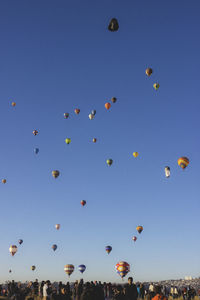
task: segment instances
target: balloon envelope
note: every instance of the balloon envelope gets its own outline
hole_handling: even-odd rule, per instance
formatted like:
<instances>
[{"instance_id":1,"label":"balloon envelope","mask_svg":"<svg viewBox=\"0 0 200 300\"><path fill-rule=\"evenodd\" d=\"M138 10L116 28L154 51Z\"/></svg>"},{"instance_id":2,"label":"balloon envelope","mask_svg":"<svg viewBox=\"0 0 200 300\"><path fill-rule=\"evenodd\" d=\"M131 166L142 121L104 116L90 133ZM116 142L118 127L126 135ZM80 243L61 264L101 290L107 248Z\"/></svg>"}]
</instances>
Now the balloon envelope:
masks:
<instances>
[{"instance_id":1,"label":"balloon envelope","mask_svg":"<svg viewBox=\"0 0 200 300\"><path fill-rule=\"evenodd\" d=\"M19 239L18 242L20 245L24 242L23 241L22 239Z\"/></svg>"},{"instance_id":2,"label":"balloon envelope","mask_svg":"<svg viewBox=\"0 0 200 300\"><path fill-rule=\"evenodd\" d=\"M33 133L35 136L39 133L38 132L37 130L34 130Z\"/></svg>"},{"instance_id":3,"label":"balloon envelope","mask_svg":"<svg viewBox=\"0 0 200 300\"><path fill-rule=\"evenodd\" d=\"M57 178L60 174L61 173L57 170L53 170L52 172L52 176L55 178Z\"/></svg>"},{"instance_id":4,"label":"balloon envelope","mask_svg":"<svg viewBox=\"0 0 200 300\"><path fill-rule=\"evenodd\" d=\"M113 162L113 160L111 159L109 159L105 162L107 162L108 166L111 166Z\"/></svg>"},{"instance_id":5,"label":"balloon envelope","mask_svg":"<svg viewBox=\"0 0 200 300\"><path fill-rule=\"evenodd\" d=\"M2 183L4 184L8 181L6 179L2 179Z\"/></svg>"},{"instance_id":6,"label":"balloon envelope","mask_svg":"<svg viewBox=\"0 0 200 300\"><path fill-rule=\"evenodd\" d=\"M18 249L16 245L11 245L9 249L9 253L10 252L12 256L14 256Z\"/></svg>"},{"instance_id":7,"label":"balloon envelope","mask_svg":"<svg viewBox=\"0 0 200 300\"><path fill-rule=\"evenodd\" d=\"M133 152L133 155L135 158L138 157L139 153L137 152Z\"/></svg>"},{"instance_id":8,"label":"balloon envelope","mask_svg":"<svg viewBox=\"0 0 200 300\"><path fill-rule=\"evenodd\" d=\"M85 200L81 200L81 205L84 206L86 205L86 201Z\"/></svg>"},{"instance_id":9,"label":"balloon envelope","mask_svg":"<svg viewBox=\"0 0 200 300\"><path fill-rule=\"evenodd\" d=\"M66 144L70 144L71 143L71 139L70 138L66 138L65 140Z\"/></svg>"},{"instance_id":10,"label":"balloon envelope","mask_svg":"<svg viewBox=\"0 0 200 300\"><path fill-rule=\"evenodd\" d=\"M110 246L106 246L105 249L108 254L112 251L112 247Z\"/></svg>"},{"instance_id":11,"label":"balloon envelope","mask_svg":"<svg viewBox=\"0 0 200 300\"><path fill-rule=\"evenodd\" d=\"M143 231L143 226L137 226L136 229L137 230L139 234Z\"/></svg>"},{"instance_id":12,"label":"balloon envelope","mask_svg":"<svg viewBox=\"0 0 200 300\"><path fill-rule=\"evenodd\" d=\"M89 119L92 120L94 119L95 115L91 114L89 114Z\"/></svg>"},{"instance_id":13,"label":"balloon envelope","mask_svg":"<svg viewBox=\"0 0 200 300\"><path fill-rule=\"evenodd\" d=\"M153 86L155 90L158 90L160 86L159 83L155 83Z\"/></svg>"},{"instance_id":14,"label":"balloon envelope","mask_svg":"<svg viewBox=\"0 0 200 300\"><path fill-rule=\"evenodd\" d=\"M165 169L165 175L167 178L170 177L170 167L166 166Z\"/></svg>"},{"instance_id":15,"label":"balloon envelope","mask_svg":"<svg viewBox=\"0 0 200 300\"><path fill-rule=\"evenodd\" d=\"M86 266L84 265L79 265L78 268L81 273L82 273L86 270Z\"/></svg>"},{"instance_id":16,"label":"balloon envelope","mask_svg":"<svg viewBox=\"0 0 200 300\"><path fill-rule=\"evenodd\" d=\"M37 268L34 266L35 265L31 266L31 270L33 271Z\"/></svg>"},{"instance_id":17,"label":"balloon envelope","mask_svg":"<svg viewBox=\"0 0 200 300\"><path fill-rule=\"evenodd\" d=\"M66 266L65 264L64 270L66 274L68 274L69 277L73 272L74 270L74 266L71 264L67 264Z\"/></svg>"},{"instance_id":18,"label":"balloon envelope","mask_svg":"<svg viewBox=\"0 0 200 300\"><path fill-rule=\"evenodd\" d=\"M35 154L38 154L39 152L39 148L35 148L34 150Z\"/></svg>"},{"instance_id":19,"label":"balloon envelope","mask_svg":"<svg viewBox=\"0 0 200 300\"><path fill-rule=\"evenodd\" d=\"M147 68L146 71L145 71L147 76L150 76L153 72L152 68Z\"/></svg>"},{"instance_id":20,"label":"balloon envelope","mask_svg":"<svg viewBox=\"0 0 200 300\"><path fill-rule=\"evenodd\" d=\"M118 263L117 263L115 267L116 272L120 275L121 278L125 277L130 270L130 265L126 262L122 261Z\"/></svg>"},{"instance_id":21,"label":"balloon envelope","mask_svg":"<svg viewBox=\"0 0 200 300\"><path fill-rule=\"evenodd\" d=\"M112 18L108 26L108 30L112 32L117 31L118 31L119 27L119 26L118 22L116 18Z\"/></svg>"},{"instance_id":22,"label":"balloon envelope","mask_svg":"<svg viewBox=\"0 0 200 300\"><path fill-rule=\"evenodd\" d=\"M57 245L55 243L53 246L52 244L52 249L55 251L57 249Z\"/></svg>"},{"instance_id":23,"label":"balloon envelope","mask_svg":"<svg viewBox=\"0 0 200 300\"><path fill-rule=\"evenodd\" d=\"M64 117L66 120L69 116L69 113L64 113Z\"/></svg>"},{"instance_id":24,"label":"balloon envelope","mask_svg":"<svg viewBox=\"0 0 200 300\"><path fill-rule=\"evenodd\" d=\"M80 109L75 109L75 113L78 114L80 113Z\"/></svg>"},{"instance_id":25,"label":"balloon envelope","mask_svg":"<svg viewBox=\"0 0 200 300\"><path fill-rule=\"evenodd\" d=\"M137 237L135 236L133 236L132 240L135 242L137 239Z\"/></svg>"},{"instance_id":26,"label":"balloon envelope","mask_svg":"<svg viewBox=\"0 0 200 300\"><path fill-rule=\"evenodd\" d=\"M178 159L178 165L183 169L185 169L189 164L189 159L186 157L182 157Z\"/></svg>"},{"instance_id":27,"label":"balloon envelope","mask_svg":"<svg viewBox=\"0 0 200 300\"><path fill-rule=\"evenodd\" d=\"M60 228L60 224L56 224L55 227L58 231Z\"/></svg>"},{"instance_id":28,"label":"balloon envelope","mask_svg":"<svg viewBox=\"0 0 200 300\"><path fill-rule=\"evenodd\" d=\"M105 107L108 111L110 109L111 105L108 101L106 104L105 102Z\"/></svg>"}]
</instances>

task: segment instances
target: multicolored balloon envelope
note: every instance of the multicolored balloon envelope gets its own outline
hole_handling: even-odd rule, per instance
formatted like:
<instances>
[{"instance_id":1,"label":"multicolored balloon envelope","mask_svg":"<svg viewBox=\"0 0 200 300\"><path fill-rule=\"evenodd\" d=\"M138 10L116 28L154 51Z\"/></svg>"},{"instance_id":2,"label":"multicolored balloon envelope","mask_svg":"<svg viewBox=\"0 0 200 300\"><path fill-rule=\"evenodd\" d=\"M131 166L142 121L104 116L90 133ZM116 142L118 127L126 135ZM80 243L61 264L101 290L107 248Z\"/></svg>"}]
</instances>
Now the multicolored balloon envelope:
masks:
<instances>
[{"instance_id":1,"label":"multicolored balloon envelope","mask_svg":"<svg viewBox=\"0 0 200 300\"><path fill-rule=\"evenodd\" d=\"M106 246L105 249L108 254L112 251L112 247L110 246Z\"/></svg>"},{"instance_id":2,"label":"multicolored balloon envelope","mask_svg":"<svg viewBox=\"0 0 200 300\"><path fill-rule=\"evenodd\" d=\"M80 202L82 206L85 206L86 205L86 201L85 200L81 200L81 202Z\"/></svg>"},{"instance_id":3,"label":"multicolored balloon envelope","mask_svg":"<svg viewBox=\"0 0 200 300\"><path fill-rule=\"evenodd\" d=\"M34 266L35 265L31 266L31 270L33 271L37 268Z\"/></svg>"},{"instance_id":4,"label":"multicolored balloon envelope","mask_svg":"<svg viewBox=\"0 0 200 300\"><path fill-rule=\"evenodd\" d=\"M94 114L89 114L89 116L88 116L90 120L93 120L95 116Z\"/></svg>"},{"instance_id":5,"label":"multicolored balloon envelope","mask_svg":"<svg viewBox=\"0 0 200 300\"><path fill-rule=\"evenodd\" d=\"M111 159L109 159L105 162L107 162L108 166L111 166L113 162L113 160Z\"/></svg>"},{"instance_id":6,"label":"multicolored balloon envelope","mask_svg":"<svg viewBox=\"0 0 200 300\"><path fill-rule=\"evenodd\" d=\"M20 245L24 242L23 241L22 239L19 239L18 242Z\"/></svg>"},{"instance_id":7,"label":"multicolored balloon envelope","mask_svg":"<svg viewBox=\"0 0 200 300\"><path fill-rule=\"evenodd\" d=\"M69 116L69 113L64 113L64 117L66 120Z\"/></svg>"},{"instance_id":8,"label":"multicolored balloon envelope","mask_svg":"<svg viewBox=\"0 0 200 300\"><path fill-rule=\"evenodd\" d=\"M139 153L137 152L133 152L133 155L135 158L138 157Z\"/></svg>"},{"instance_id":9,"label":"multicolored balloon envelope","mask_svg":"<svg viewBox=\"0 0 200 300\"><path fill-rule=\"evenodd\" d=\"M96 110L92 110L91 113L92 115L96 115Z\"/></svg>"},{"instance_id":10,"label":"multicolored balloon envelope","mask_svg":"<svg viewBox=\"0 0 200 300\"><path fill-rule=\"evenodd\" d=\"M10 252L12 256L14 256L18 249L16 245L11 245L9 249L9 253Z\"/></svg>"},{"instance_id":11,"label":"multicolored balloon envelope","mask_svg":"<svg viewBox=\"0 0 200 300\"><path fill-rule=\"evenodd\" d=\"M70 138L66 138L65 140L66 144L70 144L71 143L71 139Z\"/></svg>"},{"instance_id":12,"label":"multicolored balloon envelope","mask_svg":"<svg viewBox=\"0 0 200 300\"><path fill-rule=\"evenodd\" d=\"M76 114L79 114L80 112L80 108L79 110L78 108L74 110Z\"/></svg>"},{"instance_id":13,"label":"multicolored balloon envelope","mask_svg":"<svg viewBox=\"0 0 200 300\"><path fill-rule=\"evenodd\" d=\"M132 240L135 242L136 242L137 238L136 236L133 236Z\"/></svg>"},{"instance_id":14,"label":"multicolored balloon envelope","mask_svg":"<svg viewBox=\"0 0 200 300\"><path fill-rule=\"evenodd\" d=\"M106 104L105 102L105 107L108 111L110 109L111 105L108 101Z\"/></svg>"},{"instance_id":15,"label":"multicolored balloon envelope","mask_svg":"<svg viewBox=\"0 0 200 300\"><path fill-rule=\"evenodd\" d=\"M146 71L145 71L147 76L150 76L153 72L152 68L147 68Z\"/></svg>"},{"instance_id":16,"label":"multicolored balloon envelope","mask_svg":"<svg viewBox=\"0 0 200 300\"><path fill-rule=\"evenodd\" d=\"M159 83L155 83L153 86L155 90L158 90L160 86Z\"/></svg>"},{"instance_id":17,"label":"multicolored balloon envelope","mask_svg":"<svg viewBox=\"0 0 200 300\"><path fill-rule=\"evenodd\" d=\"M66 274L68 274L69 277L73 272L74 270L74 266L71 264L67 264L66 266L65 264L64 270Z\"/></svg>"},{"instance_id":18,"label":"multicolored balloon envelope","mask_svg":"<svg viewBox=\"0 0 200 300\"><path fill-rule=\"evenodd\" d=\"M97 139L95 138L93 138L93 143L96 143L97 141Z\"/></svg>"},{"instance_id":19,"label":"multicolored balloon envelope","mask_svg":"<svg viewBox=\"0 0 200 300\"><path fill-rule=\"evenodd\" d=\"M16 106L16 102L12 102L11 104L14 108Z\"/></svg>"},{"instance_id":20,"label":"multicolored balloon envelope","mask_svg":"<svg viewBox=\"0 0 200 300\"><path fill-rule=\"evenodd\" d=\"M182 157L178 159L178 165L183 169L185 169L189 164L189 159L186 157Z\"/></svg>"},{"instance_id":21,"label":"multicolored balloon envelope","mask_svg":"<svg viewBox=\"0 0 200 300\"><path fill-rule=\"evenodd\" d=\"M34 130L33 133L35 136L39 133L38 132L37 130Z\"/></svg>"},{"instance_id":22,"label":"multicolored balloon envelope","mask_svg":"<svg viewBox=\"0 0 200 300\"><path fill-rule=\"evenodd\" d=\"M137 230L140 235L143 230L143 226L137 226L136 229Z\"/></svg>"},{"instance_id":23,"label":"multicolored balloon envelope","mask_svg":"<svg viewBox=\"0 0 200 300\"><path fill-rule=\"evenodd\" d=\"M57 178L60 174L61 173L57 170L53 170L52 172L52 176L55 178Z\"/></svg>"},{"instance_id":24,"label":"multicolored balloon envelope","mask_svg":"<svg viewBox=\"0 0 200 300\"><path fill-rule=\"evenodd\" d=\"M126 276L130 270L130 265L126 262L122 261L118 263L117 263L115 267L116 271L119 275L121 278L122 278Z\"/></svg>"},{"instance_id":25,"label":"multicolored balloon envelope","mask_svg":"<svg viewBox=\"0 0 200 300\"><path fill-rule=\"evenodd\" d=\"M79 265L79 267L78 268L81 273L82 273L86 270L86 266L84 265Z\"/></svg>"},{"instance_id":26,"label":"multicolored balloon envelope","mask_svg":"<svg viewBox=\"0 0 200 300\"><path fill-rule=\"evenodd\" d=\"M52 249L55 251L57 249L57 245L55 243L53 246L52 244Z\"/></svg>"}]
</instances>

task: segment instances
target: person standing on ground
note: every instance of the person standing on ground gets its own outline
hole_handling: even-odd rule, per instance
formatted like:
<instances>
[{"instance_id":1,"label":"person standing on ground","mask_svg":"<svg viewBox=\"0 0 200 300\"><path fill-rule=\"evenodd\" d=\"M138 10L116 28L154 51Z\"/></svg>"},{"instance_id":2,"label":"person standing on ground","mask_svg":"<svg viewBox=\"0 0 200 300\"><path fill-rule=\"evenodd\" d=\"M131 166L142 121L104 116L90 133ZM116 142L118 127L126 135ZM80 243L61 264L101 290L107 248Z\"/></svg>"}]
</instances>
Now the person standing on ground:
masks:
<instances>
[{"instance_id":1,"label":"person standing on ground","mask_svg":"<svg viewBox=\"0 0 200 300\"><path fill-rule=\"evenodd\" d=\"M126 300L137 300L138 296L137 288L135 284L133 284L133 278L131 277L128 278L128 283L125 287L124 293L126 298Z\"/></svg>"}]
</instances>

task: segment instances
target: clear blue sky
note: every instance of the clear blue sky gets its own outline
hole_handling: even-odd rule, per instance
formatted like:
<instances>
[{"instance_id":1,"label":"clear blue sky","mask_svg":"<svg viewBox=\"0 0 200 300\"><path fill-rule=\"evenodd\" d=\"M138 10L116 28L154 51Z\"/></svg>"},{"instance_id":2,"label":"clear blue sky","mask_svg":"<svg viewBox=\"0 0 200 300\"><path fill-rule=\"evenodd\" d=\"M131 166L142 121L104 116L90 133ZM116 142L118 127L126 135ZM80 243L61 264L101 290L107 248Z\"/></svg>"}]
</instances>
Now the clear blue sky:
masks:
<instances>
[{"instance_id":1,"label":"clear blue sky","mask_svg":"<svg viewBox=\"0 0 200 300\"><path fill-rule=\"evenodd\" d=\"M200 262L199 220L200 202L199 176L200 164L199 156L200 148L199 132L200 128L199 74L200 66L199 18L200 4L199 0L189 1L153 1L111 0L91 1L46 0L22 1L0 1L0 121L1 133L0 178L6 178L8 183L0 185L1 212L0 225L0 281L11 279L24 281L33 279L68 280L64 270L64 264L73 263L76 269L70 280L80 279L122 282L113 268L118 261L125 260L131 265L131 274L135 280L156 280L182 277L186 275L199 276ZM120 30L113 34L106 29L111 17L118 17ZM16 243L20 237L25 241L13 258L9 253L9 246ZM189 166L184 171L177 165L177 158L187 156L190 160ZM138 225L144 225L144 230L134 245L132 239ZM118 100L107 112L103 105L114 95ZM88 267L83 276L77 270L78 264L84 264ZM165 178L164 168L167 164L171 169L171 178ZM153 67L154 73L149 79L145 74L146 67ZM56 180L50 175L53 169L60 170L60 177ZM88 115L93 108L98 112L94 120L89 120ZM113 249L109 256L105 252L105 245L111 245ZM160 82L160 88L157 92L152 87L155 82ZM107 158L112 158L114 162L110 168L106 164ZM53 227L57 223L62 224L59 232ZM72 140L70 146L64 143L68 136ZM70 113L69 119L62 118L65 111ZM39 129L38 137L31 134L34 129ZM87 206L81 207L81 199L87 200ZM53 243L59 246L55 253L51 248ZM140 152L136 160L132 155L133 151ZM74 114L74 108L81 108L78 116ZM39 155L34 154L34 147L40 148ZM36 265L35 273L30 270L31 265ZM16 101L16 108L11 107L11 101ZM97 137L97 144L92 143L92 137ZM12 274L7 273L9 269L13 270Z\"/></svg>"}]
</instances>

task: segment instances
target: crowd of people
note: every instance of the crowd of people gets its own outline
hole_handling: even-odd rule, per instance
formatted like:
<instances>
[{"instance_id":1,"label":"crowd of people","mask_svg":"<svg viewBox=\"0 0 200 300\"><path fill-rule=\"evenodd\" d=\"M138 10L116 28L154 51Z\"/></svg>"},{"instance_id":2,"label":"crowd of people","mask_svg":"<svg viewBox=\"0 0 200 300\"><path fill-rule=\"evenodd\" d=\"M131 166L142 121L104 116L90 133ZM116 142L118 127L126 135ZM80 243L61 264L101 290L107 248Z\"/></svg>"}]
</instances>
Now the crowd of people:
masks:
<instances>
[{"instance_id":1,"label":"crowd of people","mask_svg":"<svg viewBox=\"0 0 200 300\"><path fill-rule=\"evenodd\" d=\"M52 284L49 280L39 283L37 279L33 282L30 282L26 284L18 283L13 281L4 286L0 285L0 295L10 298L12 300L87 300L135 300L139 299L152 300L167 300L170 295L174 300L182 296L184 300L192 300L196 296L200 296L200 290L198 291L191 287L180 289L176 287L167 288L166 286L160 286L152 284L145 285L141 283L135 284L133 282L133 278L129 276L127 284L119 284L103 283L95 281L85 283L81 280L71 284L68 281L66 285L61 282L58 284Z\"/></svg>"}]
</instances>

